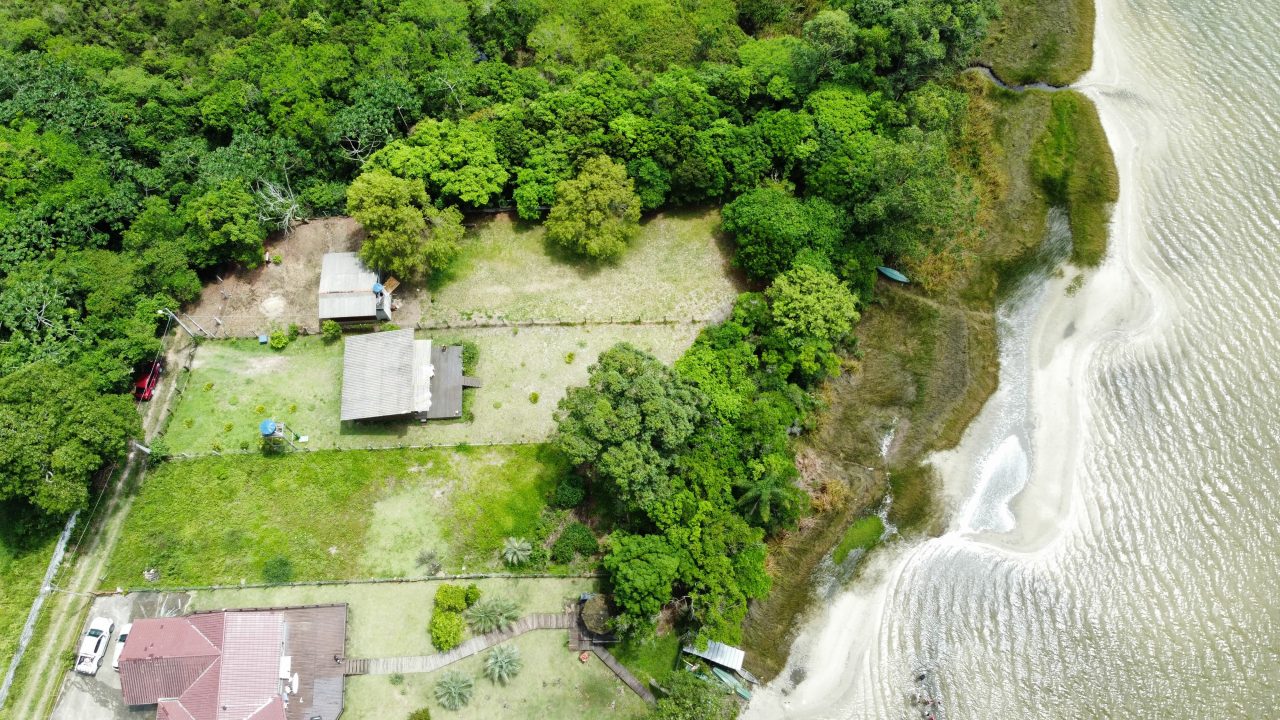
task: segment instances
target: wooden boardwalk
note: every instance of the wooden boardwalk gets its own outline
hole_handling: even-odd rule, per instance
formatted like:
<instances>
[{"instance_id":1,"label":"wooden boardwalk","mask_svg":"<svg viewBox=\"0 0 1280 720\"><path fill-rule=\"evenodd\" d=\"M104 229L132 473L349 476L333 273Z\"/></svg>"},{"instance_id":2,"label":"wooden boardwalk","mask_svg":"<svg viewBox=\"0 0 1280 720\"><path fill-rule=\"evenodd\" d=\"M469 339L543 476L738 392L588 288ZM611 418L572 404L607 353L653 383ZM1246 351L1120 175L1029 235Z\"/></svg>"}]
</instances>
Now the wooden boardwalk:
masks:
<instances>
[{"instance_id":1,"label":"wooden boardwalk","mask_svg":"<svg viewBox=\"0 0 1280 720\"><path fill-rule=\"evenodd\" d=\"M472 638L448 652L429 655L380 658L346 658L345 675L383 675L432 672L533 630L552 629L568 629L570 637L569 647L575 651L587 650L593 652L625 684L647 703L653 705L656 701L653 693L603 647L592 642L590 638L579 626L575 609L571 605L562 613L543 613L526 616L512 625L509 629Z\"/></svg>"},{"instance_id":2,"label":"wooden boardwalk","mask_svg":"<svg viewBox=\"0 0 1280 720\"><path fill-rule=\"evenodd\" d=\"M572 629L576 623L576 615L569 613L541 613L527 616L514 623L509 629L471 638L448 652L429 655L380 658L350 658L346 660L346 675L383 675L432 672L533 630L550 629Z\"/></svg>"},{"instance_id":3,"label":"wooden boardwalk","mask_svg":"<svg viewBox=\"0 0 1280 720\"><path fill-rule=\"evenodd\" d=\"M630 688L649 705L656 704L656 699L652 692L629 671L616 660L609 651L595 644L591 649L600 659L609 668Z\"/></svg>"}]
</instances>

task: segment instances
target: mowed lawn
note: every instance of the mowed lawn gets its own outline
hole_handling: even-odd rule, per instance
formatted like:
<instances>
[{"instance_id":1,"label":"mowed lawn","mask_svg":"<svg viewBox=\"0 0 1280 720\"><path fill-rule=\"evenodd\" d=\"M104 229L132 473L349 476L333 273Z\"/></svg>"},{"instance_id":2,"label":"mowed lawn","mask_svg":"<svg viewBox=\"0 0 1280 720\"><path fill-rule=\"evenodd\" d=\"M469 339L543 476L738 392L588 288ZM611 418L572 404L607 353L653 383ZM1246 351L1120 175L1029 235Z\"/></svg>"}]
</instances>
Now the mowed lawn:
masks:
<instances>
[{"instance_id":1,"label":"mowed lawn","mask_svg":"<svg viewBox=\"0 0 1280 720\"><path fill-rule=\"evenodd\" d=\"M500 569L498 551L505 536L530 536L549 492L568 469L566 461L547 445L526 445L477 448L297 453L268 457L255 454L219 456L171 462L150 471L136 498L102 584L104 588L172 587L263 582L268 567L285 565L285 575L295 580L422 576L425 572L418 563L422 552L436 552L446 571ZM151 567L161 572L158 583L146 583L142 573Z\"/></svg>"},{"instance_id":2,"label":"mowed lawn","mask_svg":"<svg viewBox=\"0 0 1280 720\"><path fill-rule=\"evenodd\" d=\"M672 319L705 321L725 315L742 288L729 260L728 243L718 236L719 213L717 209L659 214L643 222L640 233L625 254L615 264L591 264L559 257L546 246L543 225L517 222L509 214L483 219L467 237L461 259L422 307L423 326L482 319L516 321L542 320L599 322Z\"/></svg>"},{"instance_id":3,"label":"mowed lawn","mask_svg":"<svg viewBox=\"0 0 1280 720\"><path fill-rule=\"evenodd\" d=\"M693 342L700 325L615 325L468 329L435 334L418 332L439 342L475 341L480 351L477 373L485 386L469 391L472 420L418 422L407 420L378 423L342 423L340 419L343 343L325 344L317 337L302 337L280 352L251 340L205 341L197 351L189 377L180 378L184 388L165 433L165 441L175 454L189 454L256 449L259 441L257 426L264 417L283 421L297 433L310 437L306 447L317 449L360 449L425 445L533 443L544 441L554 429L553 410L569 387L586 384L589 367L603 351L619 342L630 342L670 364Z\"/></svg>"},{"instance_id":4,"label":"mowed lawn","mask_svg":"<svg viewBox=\"0 0 1280 720\"><path fill-rule=\"evenodd\" d=\"M494 684L483 676L485 652L460 661L443 670L425 674L407 674L393 683L391 676L360 676L347 679L344 720L381 720L406 717L416 709L428 707L432 717L462 720L488 720L492 718L536 718L540 720L627 719L643 717L648 707L593 654L585 664L566 647L566 632L542 630L526 634L507 642L519 650L523 665L522 671L505 685ZM443 673L459 672L473 679L474 691L470 703L457 711L446 710L434 699L433 688Z\"/></svg>"}]
</instances>

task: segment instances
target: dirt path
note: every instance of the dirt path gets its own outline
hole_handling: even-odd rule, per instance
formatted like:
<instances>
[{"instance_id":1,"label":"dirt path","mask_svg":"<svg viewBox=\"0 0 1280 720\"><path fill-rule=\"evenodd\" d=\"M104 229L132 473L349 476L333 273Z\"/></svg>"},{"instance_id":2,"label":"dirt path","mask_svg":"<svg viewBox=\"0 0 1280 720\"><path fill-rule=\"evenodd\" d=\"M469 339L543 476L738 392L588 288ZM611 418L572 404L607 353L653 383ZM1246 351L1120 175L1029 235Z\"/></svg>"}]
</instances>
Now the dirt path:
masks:
<instances>
[{"instance_id":1,"label":"dirt path","mask_svg":"<svg viewBox=\"0 0 1280 720\"><path fill-rule=\"evenodd\" d=\"M66 582L55 590L44 610L52 620L43 633L37 633L20 668L26 679L20 686L9 711L3 714L5 719L22 720L47 717L69 669L63 666L62 651L73 648L93 598L88 593L96 588L119 536L133 499L132 491L145 473L147 455L135 447L130 450L123 470L110 488L102 508L99 523L88 536L87 547L81 548L74 568ZM166 380L161 383L162 393L146 407L143 419L144 438L150 439L164 423L174 399L178 369L190 362L194 347L187 337L174 334L166 344Z\"/></svg>"}]
</instances>

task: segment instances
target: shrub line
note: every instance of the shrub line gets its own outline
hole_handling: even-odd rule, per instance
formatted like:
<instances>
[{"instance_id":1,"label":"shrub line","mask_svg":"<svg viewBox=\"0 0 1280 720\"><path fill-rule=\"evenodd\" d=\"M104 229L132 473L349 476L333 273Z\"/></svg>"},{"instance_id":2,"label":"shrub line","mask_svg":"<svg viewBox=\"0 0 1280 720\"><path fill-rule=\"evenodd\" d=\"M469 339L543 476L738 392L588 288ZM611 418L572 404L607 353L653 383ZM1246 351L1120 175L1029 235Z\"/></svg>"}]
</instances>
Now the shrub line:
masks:
<instances>
[{"instance_id":1,"label":"shrub line","mask_svg":"<svg viewBox=\"0 0 1280 720\"><path fill-rule=\"evenodd\" d=\"M141 592L185 592L293 587L356 585L394 583L421 583L439 581L478 579L555 579L578 578L604 578L604 573L600 571L577 573L481 573L447 574L428 576L392 578L371 578L339 580L294 581L283 583L248 583L244 584L165 587L137 586L110 591L93 591L89 594L97 597L124 595Z\"/></svg>"}]
</instances>

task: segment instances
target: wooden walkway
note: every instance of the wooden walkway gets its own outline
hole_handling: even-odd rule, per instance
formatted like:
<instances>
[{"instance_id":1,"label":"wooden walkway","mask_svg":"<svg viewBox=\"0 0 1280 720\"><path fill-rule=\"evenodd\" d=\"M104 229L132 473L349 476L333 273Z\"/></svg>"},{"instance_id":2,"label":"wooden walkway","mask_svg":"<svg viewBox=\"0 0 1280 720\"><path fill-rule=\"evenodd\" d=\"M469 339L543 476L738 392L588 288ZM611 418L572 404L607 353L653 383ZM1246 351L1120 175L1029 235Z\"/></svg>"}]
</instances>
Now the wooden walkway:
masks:
<instances>
[{"instance_id":1,"label":"wooden walkway","mask_svg":"<svg viewBox=\"0 0 1280 720\"><path fill-rule=\"evenodd\" d=\"M655 696L628 670L617 661L605 648L595 645L591 649L600 659L609 668L630 688L649 705L653 705L657 702Z\"/></svg>"},{"instance_id":2,"label":"wooden walkway","mask_svg":"<svg viewBox=\"0 0 1280 720\"><path fill-rule=\"evenodd\" d=\"M657 701L653 693L603 647L592 642L590 636L583 632L577 621L576 609L572 605L562 613L543 613L526 616L515 623L507 630L472 638L450 651L431 655L382 658L346 658L345 675L383 675L432 672L533 630L550 629L568 629L570 637L569 648L575 651L587 650L592 652L625 684L647 703L653 705Z\"/></svg>"},{"instance_id":3,"label":"wooden walkway","mask_svg":"<svg viewBox=\"0 0 1280 720\"><path fill-rule=\"evenodd\" d=\"M607 649L593 641L590 635L584 631L580 623L575 623L570 630L569 648L574 651L587 651L594 652L605 665L625 684L647 703L653 705L657 702L652 692L631 673L627 668L617 661Z\"/></svg>"},{"instance_id":4,"label":"wooden walkway","mask_svg":"<svg viewBox=\"0 0 1280 720\"><path fill-rule=\"evenodd\" d=\"M429 655L380 658L347 658L345 675L383 675L432 672L533 630L548 629L572 629L576 624L576 615L571 613L542 613L527 616L514 623L509 629L472 638L448 652Z\"/></svg>"}]
</instances>

